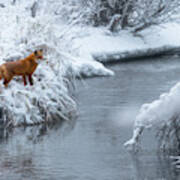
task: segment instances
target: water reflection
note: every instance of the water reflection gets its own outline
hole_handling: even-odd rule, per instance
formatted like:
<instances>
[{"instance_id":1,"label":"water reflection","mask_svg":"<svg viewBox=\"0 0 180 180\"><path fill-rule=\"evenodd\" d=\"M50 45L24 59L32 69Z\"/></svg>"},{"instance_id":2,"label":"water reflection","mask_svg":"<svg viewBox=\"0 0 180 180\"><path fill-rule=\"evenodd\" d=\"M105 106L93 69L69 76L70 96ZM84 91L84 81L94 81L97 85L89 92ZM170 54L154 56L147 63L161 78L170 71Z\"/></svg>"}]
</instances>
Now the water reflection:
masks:
<instances>
[{"instance_id":1,"label":"water reflection","mask_svg":"<svg viewBox=\"0 0 180 180\"><path fill-rule=\"evenodd\" d=\"M6 139L8 139L10 134L11 134L13 130L11 129L7 129L3 127L1 127L0 130L0 143L4 143L3 142L8 140Z\"/></svg>"},{"instance_id":2,"label":"water reflection","mask_svg":"<svg viewBox=\"0 0 180 180\"><path fill-rule=\"evenodd\" d=\"M12 156L9 154L0 154L7 158L1 159L0 167L0 171L1 175L0 177L2 180L4 176L4 179L8 179L8 177L11 177L12 179L14 172L16 175L15 179L19 178L17 177L25 178L30 177L28 176L34 177L36 174L33 167L34 167L34 163L32 154L30 153L25 153L22 157L22 155L15 156L17 157L9 158Z\"/></svg>"},{"instance_id":3,"label":"water reflection","mask_svg":"<svg viewBox=\"0 0 180 180\"><path fill-rule=\"evenodd\" d=\"M134 180L156 179L171 180L175 180L179 177L180 173L173 165L173 162L169 154L164 153L160 152L162 153L157 153L155 156L153 152L150 156L150 154L143 153L143 155L138 153L134 154L130 154L133 166L132 171L134 175ZM156 163L151 164L154 160ZM147 161L147 157L149 156L149 158ZM146 159L146 161L143 160Z\"/></svg>"},{"instance_id":4,"label":"water reflection","mask_svg":"<svg viewBox=\"0 0 180 180\"><path fill-rule=\"evenodd\" d=\"M33 143L37 143L41 141L43 141L43 139L58 131L58 132L60 131L62 137L63 135L63 137L67 135L72 131L75 126L76 120L74 119L75 120L64 121L62 120L57 122L51 123L47 123L41 124L37 126L24 127L12 128L7 128L1 127L0 130L0 143L8 142L9 138L14 138L21 137L21 135L25 137L25 139L32 142Z\"/></svg>"},{"instance_id":5,"label":"water reflection","mask_svg":"<svg viewBox=\"0 0 180 180\"><path fill-rule=\"evenodd\" d=\"M47 179L43 176L44 171L42 167L37 165L41 163L37 159L41 159L39 156L43 156L44 152L43 151L47 149L42 146L49 141L58 137L59 142L66 137L74 128L77 120L72 120L70 121L60 121L56 123L52 124L43 124L38 126L26 127L22 127L11 129L1 128L0 131L0 179L3 180L12 180L27 179ZM36 150L38 146L42 145L41 149ZM45 159L48 157L41 157ZM38 157L37 155L38 150ZM48 161L47 164L48 167Z\"/></svg>"}]
</instances>

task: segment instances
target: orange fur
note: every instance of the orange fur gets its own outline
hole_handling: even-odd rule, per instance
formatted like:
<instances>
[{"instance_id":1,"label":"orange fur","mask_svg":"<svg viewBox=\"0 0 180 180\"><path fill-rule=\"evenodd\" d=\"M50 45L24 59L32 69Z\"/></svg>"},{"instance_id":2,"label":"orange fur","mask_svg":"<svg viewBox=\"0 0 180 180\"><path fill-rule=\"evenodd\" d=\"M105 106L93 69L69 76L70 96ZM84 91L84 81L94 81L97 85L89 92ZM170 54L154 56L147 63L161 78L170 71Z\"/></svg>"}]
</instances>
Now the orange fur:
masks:
<instances>
[{"instance_id":1,"label":"orange fur","mask_svg":"<svg viewBox=\"0 0 180 180\"><path fill-rule=\"evenodd\" d=\"M27 85L26 78L27 75L31 86L32 84L33 86L33 82L32 75L36 69L38 64L37 61L39 59L43 59L43 51L41 50L36 50L38 51L34 51L34 52L24 59L18 60L13 62L9 62L5 63L0 66L0 79L4 79L3 85L4 83L5 87L7 87L9 82L11 81L14 76L21 76L23 77L24 85Z\"/></svg>"}]
</instances>

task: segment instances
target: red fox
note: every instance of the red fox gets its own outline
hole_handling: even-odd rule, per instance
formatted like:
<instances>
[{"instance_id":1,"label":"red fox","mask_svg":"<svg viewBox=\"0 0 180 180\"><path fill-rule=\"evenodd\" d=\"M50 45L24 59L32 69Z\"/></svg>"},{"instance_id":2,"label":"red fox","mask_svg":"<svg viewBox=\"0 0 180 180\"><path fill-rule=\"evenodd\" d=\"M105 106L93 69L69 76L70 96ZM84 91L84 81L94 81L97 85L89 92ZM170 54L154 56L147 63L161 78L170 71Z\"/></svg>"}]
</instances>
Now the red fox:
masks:
<instances>
[{"instance_id":1,"label":"red fox","mask_svg":"<svg viewBox=\"0 0 180 180\"><path fill-rule=\"evenodd\" d=\"M7 87L9 82L11 81L14 76L22 76L24 82L24 86L25 86L27 85L26 78L27 75L31 86L32 84L33 86L33 82L32 75L36 69L38 64L37 61L39 59L43 59L43 51L42 49L40 50L35 50L34 52L24 59L18 60L13 62L9 62L5 63L0 66L0 80L3 79L4 79L3 85L4 83L5 87Z\"/></svg>"}]
</instances>

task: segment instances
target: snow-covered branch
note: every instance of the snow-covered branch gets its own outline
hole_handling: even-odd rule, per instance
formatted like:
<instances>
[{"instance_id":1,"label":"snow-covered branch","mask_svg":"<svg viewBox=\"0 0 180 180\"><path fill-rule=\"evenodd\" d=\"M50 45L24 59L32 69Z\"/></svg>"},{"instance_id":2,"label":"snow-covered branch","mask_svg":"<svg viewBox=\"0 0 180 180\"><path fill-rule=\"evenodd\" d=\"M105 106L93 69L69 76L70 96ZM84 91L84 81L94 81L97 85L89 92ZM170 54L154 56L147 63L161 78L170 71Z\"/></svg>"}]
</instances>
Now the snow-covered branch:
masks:
<instances>
[{"instance_id":1,"label":"snow-covered branch","mask_svg":"<svg viewBox=\"0 0 180 180\"><path fill-rule=\"evenodd\" d=\"M180 17L176 15L179 14L180 4L178 0L171 1L171 0L132 0L88 0L85 2L80 0L72 3L72 1L68 0L69 5L66 9L66 14L68 13L72 15L68 18L74 19L78 19L79 23L93 24L95 26L101 26L99 25L107 26L110 30L114 31L125 28L130 27L134 29L134 33L140 31L150 26L155 24L159 24L170 21L173 19L177 19ZM78 8L81 11L77 11Z\"/></svg>"}]
</instances>

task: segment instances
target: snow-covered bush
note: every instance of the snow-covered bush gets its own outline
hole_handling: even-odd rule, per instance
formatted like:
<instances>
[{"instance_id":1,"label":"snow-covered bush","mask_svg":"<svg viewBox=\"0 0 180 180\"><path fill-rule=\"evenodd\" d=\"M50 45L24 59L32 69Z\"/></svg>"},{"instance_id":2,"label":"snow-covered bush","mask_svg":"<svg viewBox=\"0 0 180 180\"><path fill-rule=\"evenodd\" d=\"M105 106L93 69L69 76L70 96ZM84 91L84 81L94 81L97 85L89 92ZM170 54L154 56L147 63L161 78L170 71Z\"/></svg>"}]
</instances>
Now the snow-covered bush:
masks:
<instances>
[{"instance_id":1,"label":"snow-covered bush","mask_svg":"<svg viewBox=\"0 0 180 180\"><path fill-rule=\"evenodd\" d=\"M177 151L177 153L179 153L180 147L180 98L179 100L180 94L180 83L177 83L170 91L169 93L162 94L158 100L156 100L149 104L145 104L141 107L140 111L135 120L133 135L131 139L124 144L129 148L132 148L137 147L136 146L140 140L140 136L141 136L144 129L150 127L157 128L157 134L159 138L160 146L161 149L168 150L172 149L173 150Z\"/></svg>"},{"instance_id":2,"label":"snow-covered bush","mask_svg":"<svg viewBox=\"0 0 180 180\"><path fill-rule=\"evenodd\" d=\"M133 0L80 0L63 0L59 1L53 0L31 0L27 1L23 0L13 0L8 2L15 5L24 5L26 10L28 14L34 17L41 14L47 14L51 15L56 16L56 21L63 21L70 24L88 24L96 26L106 26L112 31L116 31L124 28L129 27L133 28L134 32L137 32L152 25L160 24L166 22L170 21L173 19L179 19L180 4L179 0ZM7 5L8 1L3 0L2 6Z\"/></svg>"},{"instance_id":3,"label":"snow-covered bush","mask_svg":"<svg viewBox=\"0 0 180 180\"><path fill-rule=\"evenodd\" d=\"M114 31L128 27L132 27L135 33L143 29L152 25L159 24L170 21L174 18L174 19L178 19L180 17L176 15L179 14L180 4L178 0L146 0L85 0L87 1L79 0L76 1L72 0L68 0L66 1L62 1L63 3L58 2L56 13L58 15L63 15L67 21L67 19L75 22L80 24L81 23L91 24L95 26L99 26L101 25L106 26L112 31Z\"/></svg>"},{"instance_id":4,"label":"snow-covered bush","mask_svg":"<svg viewBox=\"0 0 180 180\"><path fill-rule=\"evenodd\" d=\"M134 27L134 31L137 32L142 30L152 25L156 25L168 22L179 19L179 16L180 4L179 0L147 0L136 0L136 2L134 5L133 11L129 19L129 24Z\"/></svg>"},{"instance_id":5,"label":"snow-covered bush","mask_svg":"<svg viewBox=\"0 0 180 180\"><path fill-rule=\"evenodd\" d=\"M6 89L1 85L0 101L1 117L1 124L8 126L16 126L24 124L28 124L31 125L43 122L56 121L62 119L68 120L70 118L75 114L76 109L76 105L74 101L70 96L68 86L70 82L67 76L67 70L71 71L71 63L69 59L61 55L61 51L67 51L71 48L70 44L64 43L66 37L63 34L64 27L61 27L56 24L54 18L48 15L43 14L33 18L26 8L26 4L16 2L15 6L9 5L5 8L0 9L1 20L0 23L1 28L0 37L0 50L1 56L0 63L10 60L22 58L30 54L34 49L43 48L45 52L45 59L43 63L38 66L34 76L34 86L30 86L24 87L20 79L12 80L7 89ZM73 72L68 72L68 74L73 74Z\"/></svg>"},{"instance_id":6,"label":"snow-covered bush","mask_svg":"<svg viewBox=\"0 0 180 180\"><path fill-rule=\"evenodd\" d=\"M158 129L158 131L157 136L160 143L160 145L161 149L170 150L170 151L174 151L179 154L180 152L180 113L178 113L176 114L166 122L163 123Z\"/></svg>"}]
</instances>

